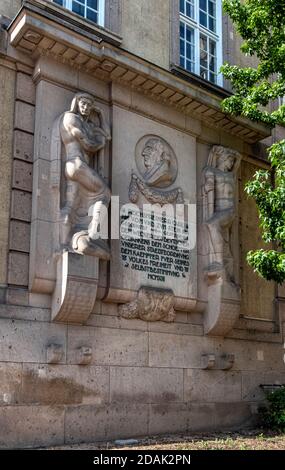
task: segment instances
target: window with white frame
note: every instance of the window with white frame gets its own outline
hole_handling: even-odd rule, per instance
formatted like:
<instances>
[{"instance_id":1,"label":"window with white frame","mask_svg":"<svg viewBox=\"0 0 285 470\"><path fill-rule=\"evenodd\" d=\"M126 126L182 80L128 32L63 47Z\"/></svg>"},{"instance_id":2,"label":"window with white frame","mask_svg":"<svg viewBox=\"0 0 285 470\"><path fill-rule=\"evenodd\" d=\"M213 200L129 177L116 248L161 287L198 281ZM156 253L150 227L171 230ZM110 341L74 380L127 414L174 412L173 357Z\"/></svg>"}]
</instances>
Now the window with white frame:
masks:
<instances>
[{"instance_id":1,"label":"window with white frame","mask_svg":"<svg viewBox=\"0 0 285 470\"><path fill-rule=\"evenodd\" d=\"M180 0L180 66L190 72L192 72L213 83L222 85L222 77L219 73L219 69L222 64L222 47L221 26L222 11L221 0Z\"/></svg>"},{"instance_id":2,"label":"window with white frame","mask_svg":"<svg viewBox=\"0 0 285 470\"><path fill-rule=\"evenodd\" d=\"M104 26L104 12L105 0L53 0L53 2L64 7L69 10L89 20L102 26Z\"/></svg>"}]
</instances>

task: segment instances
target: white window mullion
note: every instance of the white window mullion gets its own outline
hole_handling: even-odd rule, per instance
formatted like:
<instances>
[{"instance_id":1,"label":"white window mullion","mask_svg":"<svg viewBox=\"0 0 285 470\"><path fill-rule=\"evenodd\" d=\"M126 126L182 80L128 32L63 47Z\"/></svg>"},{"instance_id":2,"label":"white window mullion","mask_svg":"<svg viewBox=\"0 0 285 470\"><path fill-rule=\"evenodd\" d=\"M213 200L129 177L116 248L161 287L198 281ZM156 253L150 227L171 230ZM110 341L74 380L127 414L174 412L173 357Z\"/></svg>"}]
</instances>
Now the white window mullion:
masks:
<instances>
[{"instance_id":1,"label":"white window mullion","mask_svg":"<svg viewBox=\"0 0 285 470\"><path fill-rule=\"evenodd\" d=\"M216 51L217 61L217 84L221 86L223 86L223 77L221 73L218 72L220 68L223 63L222 39L222 2L217 1L216 12L217 12L216 17L217 15L216 22L216 30L218 38L217 43Z\"/></svg>"},{"instance_id":2,"label":"white window mullion","mask_svg":"<svg viewBox=\"0 0 285 470\"><path fill-rule=\"evenodd\" d=\"M198 75L200 75L200 37L200 32L198 28L195 28L195 73Z\"/></svg>"},{"instance_id":3,"label":"white window mullion","mask_svg":"<svg viewBox=\"0 0 285 470\"><path fill-rule=\"evenodd\" d=\"M98 15L98 24L102 26L104 26L105 12L105 0L99 0L98 5L99 10Z\"/></svg>"},{"instance_id":4,"label":"white window mullion","mask_svg":"<svg viewBox=\"0 0 285 470\"><path fill-rule=\"evenodd\" d=\"M194 73L198 74L198 67L199 57L198 53L199 47L199 41L197 24L195 28L194 31ZM194 0L194 19L196 23L198 24L198 20L197 11L198 0Z\"/></svg>"}]
</instances>

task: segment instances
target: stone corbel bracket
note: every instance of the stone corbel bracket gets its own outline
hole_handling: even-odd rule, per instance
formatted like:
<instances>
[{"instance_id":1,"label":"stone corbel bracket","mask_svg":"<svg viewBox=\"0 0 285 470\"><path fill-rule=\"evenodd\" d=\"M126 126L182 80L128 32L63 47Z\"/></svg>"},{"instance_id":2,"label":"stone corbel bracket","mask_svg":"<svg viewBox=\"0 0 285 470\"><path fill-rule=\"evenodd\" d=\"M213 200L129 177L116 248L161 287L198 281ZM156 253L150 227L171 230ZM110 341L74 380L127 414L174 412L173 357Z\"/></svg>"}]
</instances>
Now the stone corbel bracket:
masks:
<instances>
[{"instance_id":1,"label":"stone corbel bracket","mask_svg":"<svg viewBox=\"0 0 285 470\"><path fill-rule=\"evenodd\" d=\"M88 365L91 363L92 357L92 349L91 347L83 346L79 348L77 352L77 363L80 365Z\"/></svg>"},{"instance_id":2,"label":"stone corbel bracket","mask_svg":"<svg viewBox=\"0 0 285 470\"><path fill-rule=\"evenodd\" d=\"M92 311L96 299L99 271L99 259L92 256L83 256L66 251L58 256L57 263L57 272L56 285L52 299L52 320L56 322L61 322L75 324L84 324L87 320Z\"/></svg>"},{"instance_id":3,"label":"stone corbel bracket","mask_svg":"<svg viewBox=\"0 0 285 470\"><path fill-rule=\"evenodd\" d=\"M240 305L239 292L235 286L232 287L231 300L223 299L224 283L222 277L213 282L208 285L208 304L204 316L204 330L205 334L216 336L224 336L232 330L240 315ZM237 300L233 300L235 296Z\"/></svg>"},{"instance_id":4,"label":"stone corbel bracket","mask_svg":"<svg viewBox=\"0 0 285 470\"><path fill-rule=\"evenodd\" d=\"M201 357L201 365L202 369L207 370L213 369L215 366L216 362L216 358L215 354L203 354Z\"/></svg>"},{"instance_id":5,"label":"stone corbel bracket","mask_svg":"<svg viewBox=\"0 0 285 470\"><path fill-rule=\"evenodd\" d=\"M171 322L175 321L174 298L173 291L168 289L161 289L146 287L141 287L137 294L137 298L132 302L119 306L119 316L128 319L139 319L152 322L158 321Z\"/></svg>"},{"instance_id":6,"label":"stone corbel bracket","mask_svg":"<svg viewBox=\"0 0 285 470\"><path fill-rule=\"evenodd\" d=\"M228 354L226 353L218 357L214 354L210 353L211 354L202 354L201 357L201 368L205 370L230 370L233 366L235 362L235 355L233 354Z\"/></svg>"},{"instance_id":7,"label":"stone corbel bracket","mask_svg":"<svg viewBox=\"0 0 285 470\"><path fill-rule=\"evenodd\" d=\"M235 355L233 354L225 354L220 357L221 362L221 370L230 370L233 366L235 362Z\"/></svg>"},{"instance_id":8,"label":"stone corbel bracket","mask_svg":"<svg viewBox=\"0 0 285 470\"><path fill-rule=\"evenodd\" d=\"M56 364L60 363L63 358L64 352L63 346L61 345L55 344L51 344L47 346L46 351L46 360L48 364Z\"/></svg>"}]
</instances>

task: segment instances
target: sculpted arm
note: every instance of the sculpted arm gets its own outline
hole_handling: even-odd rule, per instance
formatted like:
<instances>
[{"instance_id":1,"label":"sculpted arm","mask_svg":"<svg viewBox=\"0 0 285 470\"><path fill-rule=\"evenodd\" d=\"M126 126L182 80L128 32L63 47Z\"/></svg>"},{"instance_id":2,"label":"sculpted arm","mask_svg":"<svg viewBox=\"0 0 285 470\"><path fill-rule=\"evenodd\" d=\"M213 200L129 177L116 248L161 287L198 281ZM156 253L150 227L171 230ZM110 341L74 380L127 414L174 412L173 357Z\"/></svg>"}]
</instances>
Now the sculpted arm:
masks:
<instances>
[{"instance_id":1,"label":"sculpted arm","mask_svg":"<svg viewBox=\"0 0 285 470\"><path fill-rule=\"evenodd\" d=\"M205 222L207 221L213 216L214 212L214 208L215 186L215 176L213 171L209 169L205 171L204 176L204 182L203 189L204 199L203 204L204 208L203 213L203 217Z\"/></svg>"},{"instance_id":2,"label":"sculpted arm","mask_svg":"<svg viewBox=\"0 0 285 470\"><path fill-rule=\"evenodd\" d=\"M90 139L81 123L79 119L75 114L67 113L64 117L63 121L63 125L69 135L76 139L80 144L83 149L87 152L95 153L96 152L105 146L106 140L105 136L102 132L98 132L94 135L94 139Z\"/></svg>"}]
</instances>

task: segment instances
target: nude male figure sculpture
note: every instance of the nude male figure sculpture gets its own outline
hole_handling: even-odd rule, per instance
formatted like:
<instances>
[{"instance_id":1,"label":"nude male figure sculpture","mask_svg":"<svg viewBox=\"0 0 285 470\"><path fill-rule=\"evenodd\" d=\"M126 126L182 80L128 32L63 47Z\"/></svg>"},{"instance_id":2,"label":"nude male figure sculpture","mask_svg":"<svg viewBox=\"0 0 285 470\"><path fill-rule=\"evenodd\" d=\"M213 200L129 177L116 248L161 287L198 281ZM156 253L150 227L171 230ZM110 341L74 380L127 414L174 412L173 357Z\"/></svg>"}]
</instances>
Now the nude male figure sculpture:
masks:
<instances>
[{"instance_id":1,"label":"nude male figure sculpture","mask_svg":"<svg viewBox=\"0 0 285 470\"><path fill-rule=\"evenodd\" d=\"M94 97L85 93L78 93L73 99L70 110L63 114L60 124L60 136L65 149L66 157L64 171L66 182L65 203L61 210L61 222L63 226L62 235L63 244L70 245L74 251L80 254L86 254L109 260L109 249L106 243L98 237L98 232L103 205L108 206L111 194L110 190L105 182L93 167L95 157L111 138L109 129L106 123L104 115L101 109L95 105Z\"/></svg>"},{"instance_id":2,"label":"nude male figure sculpture","mask_svg":"<svg viewBox=\"0 0 285 470\"><path fill-rule=\"evenodd\" d=\"M230 231L236 214L235 195L237 171L240 163L241 156L236 151L219 146L214 146L209 155L208 164L204 170L202 191L203 197L203 221L208 233L208 244L209 264L207 270L208 277L213 279L221 277L224 268L226 272L226 277L229 281L234 283L233 257L231 249Z\"/></svg>"}]
</instances>

